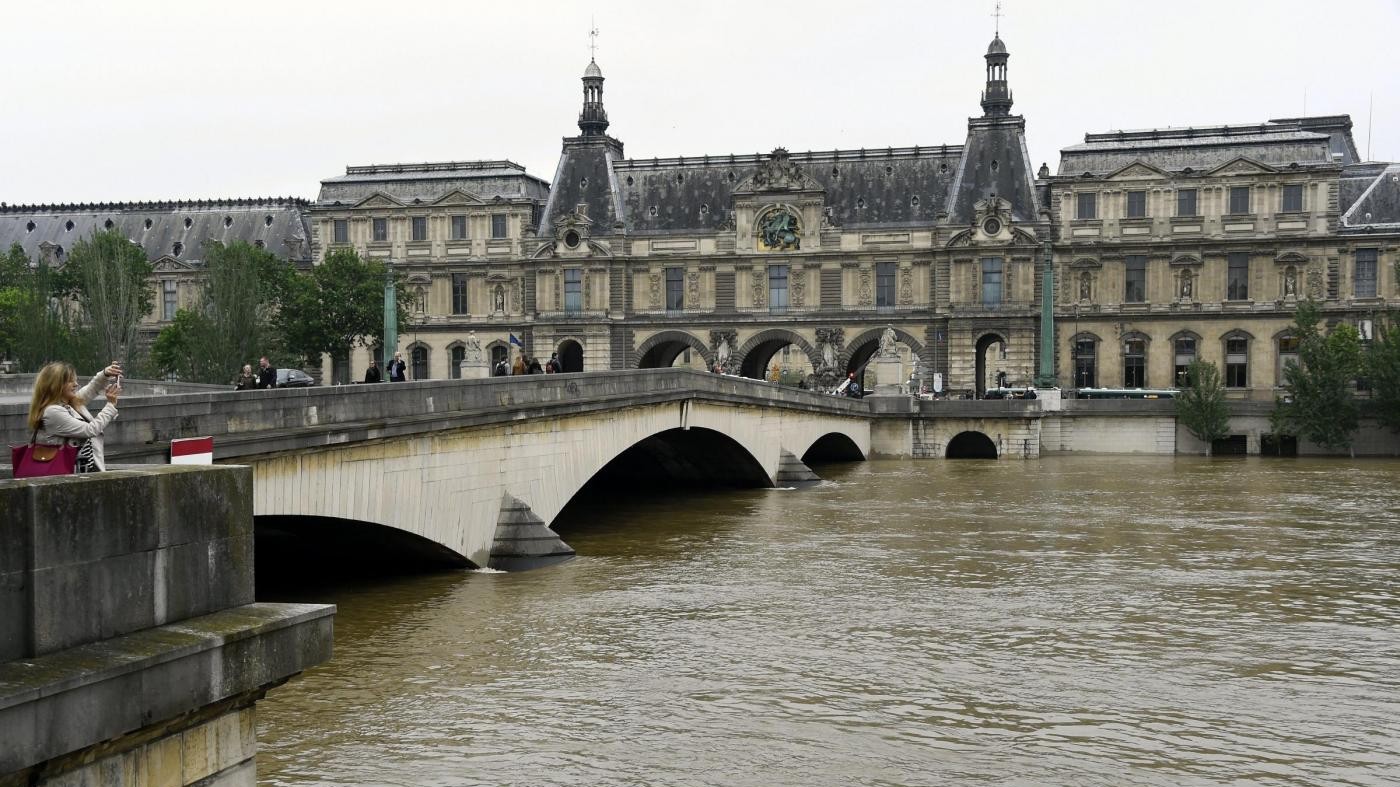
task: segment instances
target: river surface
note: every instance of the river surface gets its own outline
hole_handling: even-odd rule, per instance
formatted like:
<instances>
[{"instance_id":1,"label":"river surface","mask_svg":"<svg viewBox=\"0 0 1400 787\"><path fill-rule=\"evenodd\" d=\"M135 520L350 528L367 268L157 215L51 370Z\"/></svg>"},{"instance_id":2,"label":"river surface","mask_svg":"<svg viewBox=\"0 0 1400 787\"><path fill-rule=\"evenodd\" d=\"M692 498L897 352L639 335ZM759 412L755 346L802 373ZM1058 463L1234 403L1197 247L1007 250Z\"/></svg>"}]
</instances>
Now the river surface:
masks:
<instances>
[{"instance_id":1,"label":"river surface","mask_svg":"<svg viewBox=\"0 0 1400 787\"><path fill-rule=\"evenodd\" d=\"M559 528L580 557L562 566L518 574L455 572L300 590L285 597L338 603L334 660L271 692L258 707L262 785L1182 785L1400 785L1400 461L1059 457L1030 461L876 461L818 469L830 481L807 491L745 490L601 501L571 512Z\"/></svg>"}]
</instances>

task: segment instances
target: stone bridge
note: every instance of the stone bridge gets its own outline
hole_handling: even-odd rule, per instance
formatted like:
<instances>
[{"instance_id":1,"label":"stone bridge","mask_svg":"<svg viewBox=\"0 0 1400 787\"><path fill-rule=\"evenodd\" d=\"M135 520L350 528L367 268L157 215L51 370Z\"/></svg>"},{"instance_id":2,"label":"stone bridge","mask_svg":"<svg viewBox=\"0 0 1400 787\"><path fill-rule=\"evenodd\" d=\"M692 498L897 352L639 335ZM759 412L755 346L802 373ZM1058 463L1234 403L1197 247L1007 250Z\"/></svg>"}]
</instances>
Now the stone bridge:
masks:
<instances>
[{"instance_id":1,"label":"stone bridge","mask_svg":"<svg viewBox=\"0 0 1400 787\"><path fill-rule=\"evenodd\" d=\"M678 369L629 371L240 392L200 393L126 400L106 436L108 463L164 463L170 438L213 435L216 461L253 467L258 524L324 528L341 537L368 523L412 534L419 552L457 564L517 566L516 558L562 553L569 549L545 528L590 479L609 477L638 485L666 479L715 485L772 486L816 480L803 461L863 459L870 452L872 415L867 403L743 379ZM13 418L6 418L6 437L19 442Z\"/></svg>"}]
</instances>

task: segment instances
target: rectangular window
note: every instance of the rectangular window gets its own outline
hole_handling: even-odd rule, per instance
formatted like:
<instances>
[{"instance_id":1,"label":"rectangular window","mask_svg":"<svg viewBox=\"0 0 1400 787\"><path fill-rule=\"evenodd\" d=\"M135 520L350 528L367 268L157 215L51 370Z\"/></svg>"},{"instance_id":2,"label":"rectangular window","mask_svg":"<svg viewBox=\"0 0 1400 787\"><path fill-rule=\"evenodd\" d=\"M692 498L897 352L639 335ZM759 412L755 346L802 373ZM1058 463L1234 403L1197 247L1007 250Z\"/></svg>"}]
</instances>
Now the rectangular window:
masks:
<instances>
[{"instance_id":1,"label":"rectangular window","mask_svg":"<svg viewBox=\"0 0 1400 787\"><path fill-rule=\"evenodd\" d=\"M1250 187L1230 187L1229 192L1229 214L1248 214L1250 211Z\"/></svg>"},{"instance_id":2,"label":"rectangular window","mask_svg":"<svg viewBox=\"0 0 1400 787\"><path fill-rule=\"evenodd\" d=\"M1356 249L1355 257L1354 295L1358 298L1373 298L1377 296L1377 273L1378 249Z\"/></svg>"},{"instance_id":3,"label":"rectangular window","mask_svg":"<svg viewBox=\"0 0 1400 787\"><path fill-rule=\"evenodd\" d=\"M387 219L381 218L374 218L372 221L372 241L387 241Z\"/></svg>"},{"instance_id":4,"label":"rectangular window","mask_svg":"<svg viewBox=\"0 0 1400 787\"><path fill-rule=\"evenodd\" d=\"M583 308L582 299L582 268L565 268L564 273L564 308L566 312L581 312Z\"/></svg>"},{"instance_id":5,"label":"rectangular window","mask_svg":"<svg viewBox=\"0 0 1400 787\"><path fill-rule=\"evenodd\" d=\"M508 237L507 230L507 216L502 214L491 216L491 237L494 239L503 239Z\"/></svg>"},{"instance_id":6,"label":"rectangular window","mask_svg":"<svg viewBox=\"0 0 1400 787\"><path fill-rule=\"evenodd\" d=\"M997 308L1002 301L1002 257L988 257L981 260L982 268L982 305L986 308Z\"/></svg>"},{"instance_id":7,"label":"rectangular window","mask_svg":"<svg viewBox=\"0 0 1400 787\"><path fill-rule=\"evenodd\" d=\"M1197 195L1198 193L1196 189L1181 189L1177 191L1177 216L1184 217L1194 217L1198 215L1197 208Z\"/></svg>"},{"instance_id":8,"label":"rectangular window","mask_svg":"<svg viewBox=\"0 0 1400 787\"><path fill-rule=\"evenodd\" d=\"M1147 259L1146 255L1125 255L1124 272L1124 303L1140 303L1145 302L1146 263Z\"/></svg>"},{"instance_id":9,"label":"rectangular window","mask_svg":"<svg viewBox=\"0 0 1400 787\"><path fill-rule=\"evenodd\" d=\"M667 268L665 272L666 282L666 308L668 312L681 312L684 308L684 286L683 282L684 270L680 268Z\"/></svg>"},{"instance_id":10,"label":"rectangular window","mask_svg":"<svg viewBox=\"0 0 1400 787\"><path fill-rule=\"evenodd\" d=\"M177 290L177 285L175 281L165 280L162 284L162 309L163 319L167 321L174 320L178 305Z\"/></svg>"},{"instance_id":11,"label":"rectangular window","mask_svg":"<svg viewBox=\"0 0 1400 787\"><path fill-rule=\"evenodd\" d=\"M1248 300L1249 296L1248 282L1249 276L1249 254L1245 252L1232 252L1227 255L1227 300L1236 301Z\"/></svg>"},{"instance_id":12,"label":"rectangular window","mask_svg":"<svg viewBox=\"0 0 1400 787\"><path fill-rule=\"evenodd\" d=\"M1283 186L1282 199L1282 212L1303 212L1303 185L1299 184L1288 184Z\"/></svg>"},{"instance_id":13,"label":"rectangular window","mask_svg":"<svg viewBox=\"0 0 1400 787\"><path fill-rule=\"evenodd\" d=\"M1225 386L1229 388L1242 388L1247 387L1247 362L1248 340L1240 337L1226 339L1225 382Z\"/></svg>"},{"instance_id":14,"label":"rectangular window","mask_svg":"<svg viewBox=\"0 0 1400 787\"><path fill-rule=\"evenodd\" d=\"M789 270L787 265L773 265L768 267L769 277L769 289L770 295L769 304L771 312L784 312L788 306L788 292Z\"/></svg>"},{"instance_id":15,"label":"rectangular window","mask_svg":"<svg viewBox=\"0 0 1400 787\"><path fill-rule=\"evenodd\" d=\"M877 271L876 304L877 308L893 308L896 304L895 296L896 288L896 272L897 264L892 262L881 262L876 265Z\"/></svg>"},{"instance_id":16,"label":"rectangular window","mask_svg":"<svg viewBox=\"0 0 1400 787\"><path fill-rule=\"evenodd\" d=\"M467 229L467 217L464 215L451 216L451 239L456 240L462 240L468 238Z\"/></svg>"},{"instance_id":17,"label":"rectangular window","mask_svg":"<svg viewBox=\"0 0 1400 787\"><path fill-rule=\"evenodd\" d=\"M1096 387L1096 342L1092 339L1079 339L1075 341L1074 350L1075 387L1080 388L1091 388Z\"/></svg>"},{"instance_id":18,"label":"rectangular window","mask_svg":"<svg viewBox=\"0 0 1400 787\"><path fill-rule=\"evenodd\" d=\"M1097 194L1093 193L1078 193L1076 196L1076 219L1093 219L1097 218Z\"/></svg>"},{"instance_id":19,"label":"rectangular window","mask_svg":"<svg viewBox=\"0 0 1400 787\"><path fill-rule=\"evenodd\" d=\"M458 315L467 314L469 310L468 301L468 275L464 273L452 273L452 313Z\"/></svg>"},{"instance_id":20,"label":"rectangular window","mask_svg":"<svg viewBox=\"0 0 1400 787\"><path fill-rule=\"evenodd\" d=\"M1174 347L1175 354L1174 365L1174 373L1175 385L1180 388L1189 387L1189 365L1197 359L1196 339L1191 337L1180 337L1175 340Z\"/></svg>"},{"instance_id":21,"label":"rectangular window","mask_svg":"<svg viewBox=\"0 0 1400 787\"><path fill-rule=\"evenodd\" d=\"M348 243L348 220L341 219L333 220L333 242L339 244Z\"/></svg>"},{"instance_id":22,"label":"rectangular window","mask_svg":"<svg viewBox=\"0 0 1400 787\"><path fill-rule=\"evenodd\" d=\"M1124 342L1124 388L1145 388L1145 342L1139 339L1135 339Z\"/></svg>"},{"instance_id":23,"label":"rectangular window","mask_svg":"<svg viewBox=\"0 0 1400 787\"><path fill-rule=\"evenodd\" d=\"M411 240L416 241L422 241L427 240L427 217L411 217Z\"/></svg>"},{"instance_id":24,"label":"rectangular window","mask_svg":"<svg viewBox=\"0 0 1400 787\"><path fill-rule=\"evenodd\" d=\"M1289 365L1299 365L1299 337L1286 336L1278 339L1278 368L1277 385L1282 386L1286 381L1285 373Z\"/></svg>"},{"instance_id":25,"label":"rectangular window","mask_svg":"<svg viewBox=\"0 0 1400 787\"><path fill-rule=\"evenodd\" d=\"M1127 194L1127 207L1126 216L1129 218L1139 218L1146 217L1146 191L1129 191Z\"/></svg>"}]
</instances>

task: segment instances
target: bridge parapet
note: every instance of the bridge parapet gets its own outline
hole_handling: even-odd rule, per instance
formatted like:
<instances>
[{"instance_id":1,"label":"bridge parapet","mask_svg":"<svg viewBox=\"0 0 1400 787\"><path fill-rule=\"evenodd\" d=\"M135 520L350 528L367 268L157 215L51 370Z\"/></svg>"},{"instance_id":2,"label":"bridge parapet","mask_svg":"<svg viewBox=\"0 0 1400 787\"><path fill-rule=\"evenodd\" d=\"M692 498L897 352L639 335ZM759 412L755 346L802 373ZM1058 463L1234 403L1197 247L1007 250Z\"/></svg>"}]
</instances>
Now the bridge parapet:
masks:
<instances>
[{"instance_id":1,"label":"bridge parapet","mask_svg":"<svg viewBox=\"0 0 1400 787\"><path fill-rule=\"evenodd\" d=\"M167 443L174 437L215 436L217 456L222 459L316 445L404 435L443 429L663 402L702 399L852 417L869 417L869 409L864 402L749 379L676 368L459 380L204 393L123 399L120 417L109 426L105 437L107 457L128 462L163 462ZM28 440L24 424L25 404L0 405L0 436L15 444Z\"/></svg>"}]
</instances>

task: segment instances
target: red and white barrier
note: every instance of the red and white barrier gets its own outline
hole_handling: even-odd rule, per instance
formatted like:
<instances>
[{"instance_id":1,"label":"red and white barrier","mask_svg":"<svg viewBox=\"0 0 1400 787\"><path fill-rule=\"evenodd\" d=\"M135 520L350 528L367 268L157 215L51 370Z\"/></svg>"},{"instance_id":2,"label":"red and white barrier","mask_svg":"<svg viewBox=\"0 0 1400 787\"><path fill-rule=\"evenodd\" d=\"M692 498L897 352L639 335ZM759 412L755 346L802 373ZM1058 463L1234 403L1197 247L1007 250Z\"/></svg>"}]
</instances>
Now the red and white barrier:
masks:
<instances>
[{"instance_id":1,"label":"red and white barrier","mask_svg":"<svg viewBox=\"0 0 1400 787\"><path fill-rule=\"evenodd\" d=\"M172 439L170 447L170 464L207 465L213 465L213 437L200 437L198 438Z\"/></svg>"}]
</instances>

